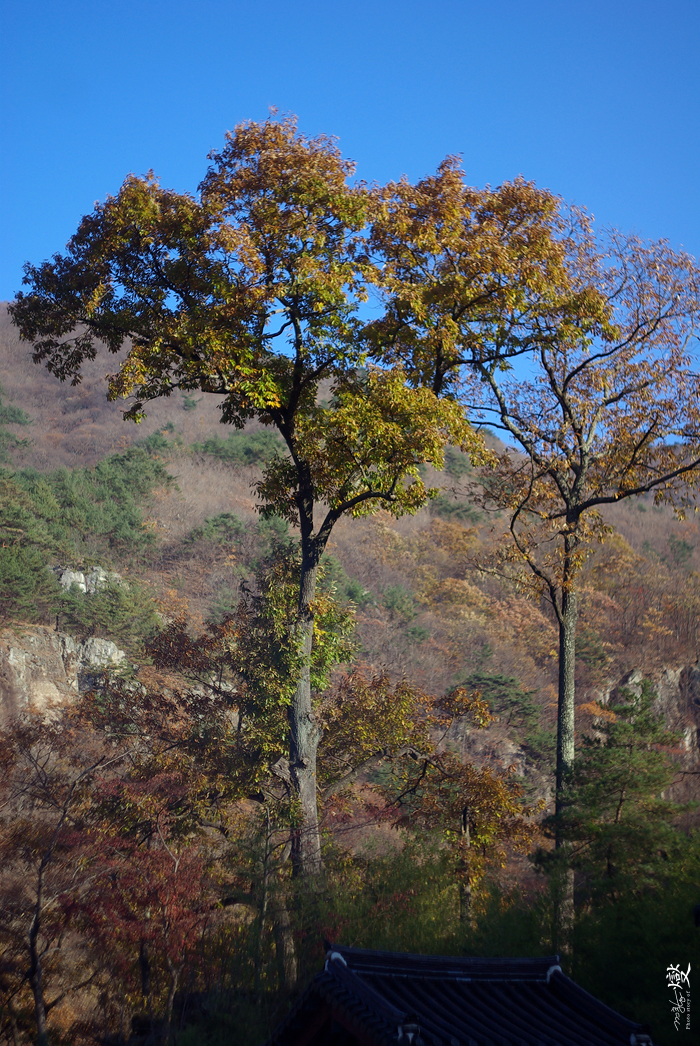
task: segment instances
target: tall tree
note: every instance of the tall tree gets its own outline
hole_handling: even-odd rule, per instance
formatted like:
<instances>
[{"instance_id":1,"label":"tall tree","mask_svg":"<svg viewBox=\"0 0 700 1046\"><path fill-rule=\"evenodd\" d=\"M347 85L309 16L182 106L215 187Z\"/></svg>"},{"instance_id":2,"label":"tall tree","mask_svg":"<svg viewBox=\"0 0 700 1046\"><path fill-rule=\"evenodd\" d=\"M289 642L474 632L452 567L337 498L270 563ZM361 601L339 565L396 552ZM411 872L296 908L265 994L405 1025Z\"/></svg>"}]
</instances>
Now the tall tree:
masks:
<instances>
[{"instance_id":1,"label":"tall tree","mask_svg":"<svg viewBox=\"0 0 700 1046\"><path fill-rule=\"evenodd\" d=\"M621 500L653 492L656 502L667 501L680 513L693 502L700 482L700 376L693 371L689 349L695 337L700 309L700 272L690 257L673 252L664 241L650 244L614 233L599 241L584 225L570 260L571 289L582 310L569 309L550 340L543 340L516 378L487 363L476 363L471 399L516 448L501 455L496 471L483 476L486 499L508 513L510 541L501 556L525 567L536 595L546 598L555 613L559 635L559 672L557 770L557 805L563 808L565 784L574 764L575 663L580 570L596 544L611 531L601 512Z\"/></svg>"},{"instance_id":2,"label":"tall tree","mask_svg":"<svg viewBox=\"0 0 700 1046\"><path fill-rule=\"evenodd\" d=\"M417 510L430 495L417 472L420 462L441 466L445 444L456 443L480 459L480 444L455 401L440 401L431 389L409 387L401 370L364 369L368 352L361 340L356 306L366 297L366 281L378 275L369 262L364 234L377 194L347 182L354 169L327 137L308 139L298 133L293 119L240 125L212 161L197 198L160 188L154 176L128 178L120 191L83 219L65 254L25 271L30 293L18 295L10 310L23 338L34 343L34 357L60 378L79 382L82 362L95 357L100 343L116 354L130 338L128 355L110 381L110 397L134 397L125 417L139 420L148 401L182 390L200 390L221 396L222 421L241 428L252 417L280 432L288 453L270 462L258 489L266 514L280 513L299 528L300 557L294 637L301 660L288 710L290 769L299 808L299 829L294 835L293 860L297 873L313 876L321 867L316 796L316 755L320 736L311 693L311 659L318 564L334 525L343 514L362 516L383 506L396 515ZM319 403L319 384L328 379L334 395L330 405Z\"/></svg>"},{"instance_id":3,"label":"tall tree","mask_svg":"<svg viewBox=\"0 0 700 1046\"><path fill-rule=\"evenodd\" d=\"M434 175L413 186L404 181L384 189L371 241L384 258L383 288L388 302L384 316L368 328L376 351L386 361L404 366L409 382L461 400L473 421L477 417L502 430L521 455L503 454L496 473L483 476L489 500L509 512L512 556L528 567L537 593L550 600L559 627L559 688L557 796L574 761L574 680L578 574L592 543L606 535L600 509L623 498L650 492L682 509L700 478L700 379L692 371L689 351L700 313L700 271L691 257L672 251L666 242L651 244L614 232L598 238L585 211L565 207L559 198L519 179L498 189L478 191L467 187L456 159L448 158Z\"/></svg>"}]
</instances>

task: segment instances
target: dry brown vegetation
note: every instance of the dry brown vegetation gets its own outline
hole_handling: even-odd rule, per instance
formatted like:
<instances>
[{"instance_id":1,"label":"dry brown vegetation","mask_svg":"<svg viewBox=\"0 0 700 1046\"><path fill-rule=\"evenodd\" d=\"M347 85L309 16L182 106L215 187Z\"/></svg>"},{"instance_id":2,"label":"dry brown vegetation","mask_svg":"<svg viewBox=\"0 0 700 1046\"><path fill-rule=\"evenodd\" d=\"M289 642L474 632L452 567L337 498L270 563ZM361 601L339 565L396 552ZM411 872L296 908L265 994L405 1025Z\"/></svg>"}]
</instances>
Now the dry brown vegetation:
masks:
<instances>
[{"instance_id":1,"label":"dry brown vegetation","mask_svg":"<svg viewBox=\"0 0 700 1046\"><path fill-rule=\"evenodd\" d=\"M94 464L106 455L119 451L163 428L169 422L174 423L186 443L199 441L213 434L221 434L216 396L204 394L193 396L198 405L190 410L184 410L182 394L176 392L168 399L157 400L149 407L148 416L140 425L125 424L122 417L126 405L123 401L109 402L106 397L107 385L105 369L118 370L118 357L111 358L107 369L102 358L85 365L81 385L75 386L60 382L43 367L32 362L30 345L22 342L4 307L0 304L0 383L14 404L23 407L32 418L31 437L33 446L21 456L21 464L45 470Z\"/></svg>"},{"instance_id":2,"label":"dry brown vegetation","mask_svg":"<svg viewBox=\"0 0 700 1046\"><path fill-rule=\"evenodd\" d=\"M396 674L405 674L427 689L440 693L475 667L518 678L525 690L535 692L548 726L553 715L556 677L556 633L546 606L535 606L523 592L481 572L478 566L503 529L503 520L482 515L475 524L441 519L434 505L398 521L385 514L366 521L343 520L338 524L328 551L369 595L358 611L358 633L365 661ZM30 347L22 343L4 310L0 316L0 381L10 401L30 414L32 426L16 432L31 439L31 446L14 453L15 464L45 470L94 464L104 456L123 449L171 424L182 439L183 451L170 456L168 468L177 486L156 492L147 512L147 525L160 538L144 573L160 598L175 593L201 619L222 588L236 591L249 549L183 541L194 528L220 513L234 513L253 529L257 517L252 486L259 474L255 469L229 465L187 450L190 443L227 432L219 423L216 397L200 394L194 409L185 409L182 394L154 402L140 426L122 421L123 404L107 402L103 360L86 365L81 386L62 384L31 360ZM586 643L578 670L581 702L634 667L653 673L664 663L693 662L698 656L700 529L696 515L682 521L647 496L612 507L605 513L616 532L594 551L586 567L579 633ZM427 481L448 489L456 482L429 469ZM397 592L410 598L405 608L386 606Z\"/></svg>"}]
</instances>

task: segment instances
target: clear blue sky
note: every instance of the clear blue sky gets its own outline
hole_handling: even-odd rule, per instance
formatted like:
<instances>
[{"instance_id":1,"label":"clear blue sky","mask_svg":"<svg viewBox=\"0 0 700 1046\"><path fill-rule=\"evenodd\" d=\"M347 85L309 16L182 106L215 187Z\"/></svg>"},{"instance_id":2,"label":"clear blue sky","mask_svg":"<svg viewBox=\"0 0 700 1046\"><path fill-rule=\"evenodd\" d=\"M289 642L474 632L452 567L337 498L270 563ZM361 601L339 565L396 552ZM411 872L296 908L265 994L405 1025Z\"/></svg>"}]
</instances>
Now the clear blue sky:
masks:
<instances>
[{"instance_id":1,"label":"clear blue sky","mask_svg":"<svg viewBox=\"0 0 700 1046\"><path fill-rule=\"evenodd\" d=\"M21 285L22 262L39 262L61 249L93 202L117 191L127 173L154 169L168 188L194 191L205 171L207 152L222 145L224 132L245 119L264 120L271 105L297 114L302 132L338 135L343 153L357 162L359 177L380 182L406 175L412 180L432 172L446 153L461 153L469 182L496 185L520 173L591 211L599 222L653 238L664 237L700 257L700 2L696 0L449 0L353 0L3 0L0 22L0 300L12 298Z\"/></svg>"}]
</instances>

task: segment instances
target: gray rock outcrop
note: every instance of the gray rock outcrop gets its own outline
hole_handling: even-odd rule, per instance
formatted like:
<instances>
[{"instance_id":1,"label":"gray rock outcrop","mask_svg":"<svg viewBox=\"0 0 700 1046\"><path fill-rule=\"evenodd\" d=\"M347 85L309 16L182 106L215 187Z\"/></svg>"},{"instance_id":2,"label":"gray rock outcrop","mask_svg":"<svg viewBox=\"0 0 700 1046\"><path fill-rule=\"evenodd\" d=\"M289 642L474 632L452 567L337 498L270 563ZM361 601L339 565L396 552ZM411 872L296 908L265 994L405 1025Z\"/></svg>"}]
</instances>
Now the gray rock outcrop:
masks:
<instances>
[{"instance_id":1,"label":"gray rock outcrop","mask_svg":"<svg viewBox=\"0 0 700 1046\"><path fill-rule=\"evenodd\" d=\"M93 567L86 573L69 567L57 566L52 568L62 589L69 591L74 584L82 592L88 595L92 595L110 585L122 586L125 584L120 574L108 571L98 566Z\"/></svg>"},{"instance_id":2,"label":"gray rock outcrop","mask_svg":"<svg viewBox=\"0 0 700 1046\"><path fill-rule=\"evenodd\" d=\"M86 593L87 589L85 576L83 572L66 568L58 567L55 571L60 587L68 592L74 584L81 592Z\"/></svg>"},{"instance_id":3,"label":"gray rock outcrop","mask_svg":"<svg viewBox=\"0 0 700 1046\"><path fill-rule=\"evenodd\" d=\"M0 726L7 726L11 720L27 711L46 714L54 708L74 699L81 692L94 686L102 669L120 663L125 657L125 653L109 640L92 637L82 642L76 640L66 634L41 626L27 626L21 629L0 631Z\"/></svg>"}]
</instances>

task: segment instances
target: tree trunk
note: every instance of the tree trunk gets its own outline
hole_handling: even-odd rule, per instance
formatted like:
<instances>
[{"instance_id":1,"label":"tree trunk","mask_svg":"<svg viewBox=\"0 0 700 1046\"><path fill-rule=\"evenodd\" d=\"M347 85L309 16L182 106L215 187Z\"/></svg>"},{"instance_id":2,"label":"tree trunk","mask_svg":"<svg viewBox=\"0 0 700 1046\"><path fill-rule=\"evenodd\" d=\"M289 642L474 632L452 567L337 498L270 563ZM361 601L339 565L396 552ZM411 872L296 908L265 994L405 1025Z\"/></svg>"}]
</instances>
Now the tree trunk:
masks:
<instances>
[{"instance_id":1,"label":"tree trunk","mask_svg":"<svg viewBox=\"0 0 700 1046\"><path fill-rule=\"evenodd\" d=\"M147 942L143 938L140 942L139 953L139 964L141 984L141 994L146 999L150 998L151 990L151 977L150 950Z\"/></svg>"},{"instance_id":2,"label":"tree trunk","mask_svg":"<svg viewBox=\"0 0 700 1046\"><path fill-rule=\"evenodd\" d=\"M17 1015L14 1002L11 998L8 1003L8 1010L10 1017L10 1023L12 1035L12 1040L13 1046L21 1046L19 1027L17 1019Z\"/></svg>"},{"instance_id":3,"label":"tree trunk","mask_svg":"<svg viewBox=\"0 0 700 1046\"><path fill-rule=\"evenodd\" d=\"M565 809L570 776L573 770L575 754L575 694L576 634L578 614L578 601L572 573L571 555L573 551L572 539L567 535L565 542L564 585L562 591L559 625L559 672L556 789L556 814L561 815ZM556 949L567 957L571 957L573 950L573 936L575 912L574 891L574 871L567 865L563 871L562 881L559 885L556 908ZM555 841L555 849L562 849L565 845L557 822Z\"/></svg>"},{"instance_id":4,"label":"tree trunk","mask_svg":"<svg viewBox=\"0 0 700 1046\"><path fill-rule=\"evenodd\" d=\"M184 967L184 962L177 966L168 957L167 962L170 977L170 981L165 1011L165 1015L163 1025L161 1032L160 1041L161 1046L166 1046L170 1042L172 1030L172 1020L174 1005L174 1001L180 976Z\"/></svg>"},{"instance_id":5,"label":"tree trunk","mask_svg":"<svg viewBox=\"0 0 700 1046\"><path fill-rule=\"evenodd\" d=\"M274 922L273 920L279 985L283 990L291 992L295 989L298 978L298 966L292 927L289 911L284 896L280 895L275 899Z\"/></svg>"},{"instance_id":6,"label":"tree trunk","mask_svg":"<svg viewBox=\"0 0 700 1046\"><path fill-rule=\"evenodd\" d=\"M266 923L269 894L270 859L270 850L271 836L269 807L266 807L265 845L264 847L260 903L258 932L256 946L255 960L254 993L257 1000L260 996L262 979L263 945Z\"/></svg>"},{"instance_id":7,"label":"tree trunk","mask_svg":"<svg viewBox=\"0 0 700 1046\"><path fill-rule=\"evenodd\" d=\"M473 928L474 922L473 906L472 889L470 881L466 880L459 883L459 914L460 922L464 925Z\"/></svg>"},{"instance_id":8,"label":"tree trunk","mask_svg":"<svg viewBox=\"0 0 700 1046\"><path fill-rule=\"evenodd\" d=\"M31 989L33 994L38 1046L47 1046L48 1042L45 1001L43 995L43 982L41 960L32 954L29 979Z\"/></svg>"},{"instance_id":9,"label":"tree trunk","mask_svg":"<svg viewBox=\"0 0 700 1046\"><path fill-rule=\"evenodd\" d=\"M312 710L310 669L314 626L312 605L315 597L318 566L320 552L313 541L302 542L302 557L297 634L302 661L301 670L292 702L289 708L290 738L290 771L294 796L298 805L292 837L292 868L294 876L308 878L317 876L322 870L317 798L316 768L317 752L321 734Z\"/></svg>"},{"instance_id":10,"label":"tree trunk","mask_svg":"<svg viewBox=\"0 0 700 1046\"><path fill-rule=\"evenodd\" d=\"M573 942L575 915L574 884L574 871L566 865L561 872L561 876L556 885L555 918L555 933L554 950L564 958L571 959L573 955Z\"/></svg>"},{"instance_id":11,"label":"tree trunk","mask_svg":"<svg viewBox=\"0 0 700 1046\"><path fill-rule=\"evenodd\" d=\"M462 870L467 875L460 880L459 887L460 915L460 923L474 926L472 889L469 862ZM461 821L461 835L466 847L470 848L471 844L470 835L470 809L468 804L463 807Z\"/></svg>"},{"instance_id":12,"label":"tree trunk","mask_svg":"<svg viewBox=\"0 0 700 1046\"><path fill-rule=\"evenodd\" d=\"M43 982L43 968L39 940L39 936L43 898L43 882L44 866L48 861L46 856L39 869L36 904L29 932L29 943L30 965L28 978L34 1001L35 1016L37 1031L37 1046L47 1046L48 1041L46 1004L44 999Z\"/></svg>"},{"instance_id":13,"label":"tree trunk","mask_svg":"<svg viewBox=\"0 0 700 1046\"><path fill-rule=\"evenodd\" d=\"M559 671L556 780L556 814L561 813L563 809L568 778L574 766L575 682L576 651L575 646L578 611L577 592L572 588L564 588L561 601L561 617L559 623ZM557 846L561 845L557 832Z\"/></svg>"}]
</instances>

